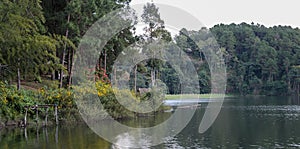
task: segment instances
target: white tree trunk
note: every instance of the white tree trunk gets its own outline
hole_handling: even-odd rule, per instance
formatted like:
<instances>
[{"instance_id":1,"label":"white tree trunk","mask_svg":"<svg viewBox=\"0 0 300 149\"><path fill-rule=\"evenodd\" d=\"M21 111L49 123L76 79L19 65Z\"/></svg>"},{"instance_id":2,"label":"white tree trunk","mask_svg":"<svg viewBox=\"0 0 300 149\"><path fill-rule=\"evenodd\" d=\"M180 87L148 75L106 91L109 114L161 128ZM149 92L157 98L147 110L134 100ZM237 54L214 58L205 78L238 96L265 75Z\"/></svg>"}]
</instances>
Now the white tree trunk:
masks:
<instances>
[{"instance_id":1,"label":"white tree trunk","mask_svg":"<svg viewBox=\"0 0 300 149\"><path fill-rule=\"evenodd\" d=\"M155 84L155 70L152 69L151 72L151 84L153 88Z\"/></svg>"},{"instance_id":2,"label":"white tree trunk","mask_svg":"<svg viewBox=\"0 0 300 149\"><path fill-rule=\"evenodd\" d=\"M134 75L134 90L136 94L137 91L137 65L135 66Z\"/></svg>"},{"instance_id":3,"label":"white tree trunk","mask_svg":"<svg viewBox=\"0 0 300 149\"><path fill-rule=\"evenodd\" d=\"M62 66L64 66L65 57L66 53L65 55L66 51L66 44L67 44L65 41L64 49L63 50L61 62ZM62 88L63 82L62 84L63 80L63 76L64 74L62 69L60 72L60 86L58 87ZM67 25L70 21L70 14L68 14ZM66 35L66 38L68 38L68 33L69 31L67 27L66 33L65 37Z\"/></svg>"}]
</instances>

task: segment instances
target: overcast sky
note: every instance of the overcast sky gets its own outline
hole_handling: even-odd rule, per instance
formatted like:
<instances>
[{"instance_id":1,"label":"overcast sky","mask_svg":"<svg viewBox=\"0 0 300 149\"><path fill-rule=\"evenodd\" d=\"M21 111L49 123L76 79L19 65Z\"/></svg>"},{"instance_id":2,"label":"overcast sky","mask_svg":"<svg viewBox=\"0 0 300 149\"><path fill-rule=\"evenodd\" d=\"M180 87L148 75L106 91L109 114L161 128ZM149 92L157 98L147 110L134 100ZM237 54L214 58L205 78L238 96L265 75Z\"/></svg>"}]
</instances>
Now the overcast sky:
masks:
<instances>
[{"instance_id":1,"label":"overcast sky","mask_svg":"<svg viewBox=\"0 0 300 149\"><path fill-rule=\"evenodd\" d=\"M250 23L252 22L262 24L266 26L283 25L289 25L293 27L300 27L300 0L237 0L152 0L156 3L166 4L171 6L178 7L186 11L190 14L194 16L200 21L207 27L211 27L216 24L223 23L227 24L232 23L238 23L245 22ZM142 3L151 2L151 0L132 0L131 4L138 4Z\"/></svg>"}]
</instances>

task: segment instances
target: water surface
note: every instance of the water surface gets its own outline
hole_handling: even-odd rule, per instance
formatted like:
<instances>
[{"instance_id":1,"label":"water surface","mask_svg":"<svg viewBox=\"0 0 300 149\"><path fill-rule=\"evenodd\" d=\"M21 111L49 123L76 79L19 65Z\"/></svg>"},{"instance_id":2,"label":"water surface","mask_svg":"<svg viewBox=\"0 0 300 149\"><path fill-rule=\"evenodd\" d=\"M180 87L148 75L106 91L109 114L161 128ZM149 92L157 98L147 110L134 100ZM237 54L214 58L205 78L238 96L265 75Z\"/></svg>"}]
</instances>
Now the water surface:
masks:
<instances>
[{"instance_id":1,"label":"water surface","mask_svg":"<svg viewBox=\"0 0 300 149\"><path fill-rule=\"evenodd\" d=\"M163 141L165 143L152 148L300 148L300 103L298 99L287 97L240 97L238 98L227 98L222 107L221 112L215 122L209 130L203 134L198 134L198 128L208 100L197 101L193 100L193 102L201 104L197 109L195 115L191 121L183 131L174 137L165 138ZM122 148L111 144L97 135L85 125L77 126L64 126L43 128L13 129L4 129L0 130L0 149L39 148L57 148L78 149L85 148L90 149L99 148L103 149L116 148ZM123 124L135 127L147 127L154 126L162 122L171 116L172 112L160 114L155 117L142 118L130 120L122 121ZM118 136L117 140L123 143L140 143L148 144L147 136L143 136L138 134L123 133ZM175 107L181 105L177 101ZM141 142L136 142L137 138L143 138L138 140ZM189 99L188 103L191 103Z\"/></svg>"}]
</instances>

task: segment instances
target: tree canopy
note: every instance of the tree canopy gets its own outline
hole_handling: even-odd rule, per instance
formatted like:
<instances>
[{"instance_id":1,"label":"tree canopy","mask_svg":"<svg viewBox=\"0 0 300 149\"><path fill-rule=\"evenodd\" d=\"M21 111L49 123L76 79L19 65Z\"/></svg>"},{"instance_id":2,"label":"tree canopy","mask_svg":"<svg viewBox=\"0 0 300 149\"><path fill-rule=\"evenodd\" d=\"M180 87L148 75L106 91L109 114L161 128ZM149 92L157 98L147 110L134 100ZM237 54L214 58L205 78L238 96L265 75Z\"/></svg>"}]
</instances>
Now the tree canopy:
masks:
<instances>
[{"instance_id":1,"label":"tree canopy","mask_svg":"<svg viewBox=\"0 0 300 149\"><path fill-rule=\"evenodd\" d=\"M227 68L227 93L245 94L255 94L270 95L299 93L300 87L300 29L287 26L266 27L259 24L219 24L209 29L203 28L198 31L190 31L183 28L178 35L173 38L164 25L164 21L160 17L159 9L153 3L149 3L144 6L144 11L141 17L146 26L142 35L136 35L134 26L125 29L113 37L106 45L99 58L97 70L103 70L109 76L114 73L112 67L119 54L126 48L136 42L141 45L160 40L171 42L182 49L191 59L197 70L198 74L201 93L209 93L211 89L210 70L204 52L209 48L213 48L208 46L215 38L223 54ZM128 6L130 0L57 0L20 0L16 1L10 0L3 0L0 4L0 71L1 79L12 83L16 82L20 87L20 81L30 81L37 80L41 77L50 76L54 80L60 80L60 87L65 87L72 84L72 66L75 53L81 39L91 25L106 14L114 10ZM168 86L170 94L180 94L180 81L174 69L168 63L153 59L146 62L142 62L135 67L134 83L130 83L137 91L137 87L150 87L144 80L150 80L153 84L156 79L160 79ZM191 67L186 63L182 63L180 67ZM159 45L153 48L160 49ZM141 50L146 50L141 46ZM147 74L142 76L138 74Z\"/></svg>"}]
</instances>

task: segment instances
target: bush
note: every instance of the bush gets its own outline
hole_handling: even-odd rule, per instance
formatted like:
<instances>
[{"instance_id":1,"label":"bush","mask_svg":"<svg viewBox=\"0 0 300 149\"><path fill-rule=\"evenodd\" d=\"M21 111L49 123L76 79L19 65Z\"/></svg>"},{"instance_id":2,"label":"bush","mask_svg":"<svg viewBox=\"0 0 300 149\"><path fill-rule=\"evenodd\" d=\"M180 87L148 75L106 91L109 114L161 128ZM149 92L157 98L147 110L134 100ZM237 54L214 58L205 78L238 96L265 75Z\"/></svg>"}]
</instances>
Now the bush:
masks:
<instances>
[{"instance_id":1,"label":"bush","mask_svg":"<svg viewBox=\"0 0 300 149\"><path fill-rule=\"evenodd\" d=\"M24 107L28 104L35 103L36 101L34 97L34 92L29 90L24 90L18 91L15 87L11 86L10 86L6 83L2 82L0 82L0 114L6 118L7 120L10 119L14 119L24 113Z\"/></svg>"},{"instance_id":2,"label":"bush","mask_svg":"<svg viewBox=\"0 0 300 149\"><path fill-rule=\"evenodd\" d=\"M73 91L70 89L66 89L62 88L58 89L48 89L45 87L39 89L39 98L46 104L54 104L58 105L58 108L72 108L76 105L75 104L73 101Z\"/></svg>"},{"instance_id":3,"label":"bush","mask_svg":"<svg viewBox=\"0 0 300 149\"><path fill-rule=\"evenodd\" d=\"M1 120L14 120L19 117L23 117L23 116L25 112L25 106L30 106L48 104L57 104L60 109L61 112L65 111L67 112L63 112L69 115L63 115L61 116L66 117L70 115L70 114L69 110L74 109L73 94L71 90L67 89L49 89L46 87L41 88L36 91L37 90L17 90L16 87L8 85L8 84L0 81L0 112ZM35 113L35 110L28 109L29 118L30 117L34 118L33 117ZM51 108L48 110L52 111L55 109ZM39 109L39 111L43 111L46 109Z\"/></svg>"}]
</instances>

